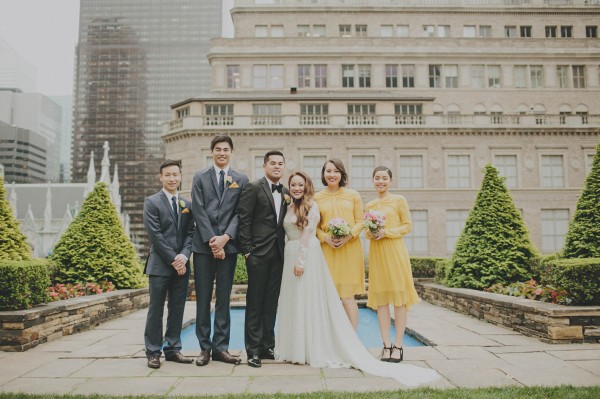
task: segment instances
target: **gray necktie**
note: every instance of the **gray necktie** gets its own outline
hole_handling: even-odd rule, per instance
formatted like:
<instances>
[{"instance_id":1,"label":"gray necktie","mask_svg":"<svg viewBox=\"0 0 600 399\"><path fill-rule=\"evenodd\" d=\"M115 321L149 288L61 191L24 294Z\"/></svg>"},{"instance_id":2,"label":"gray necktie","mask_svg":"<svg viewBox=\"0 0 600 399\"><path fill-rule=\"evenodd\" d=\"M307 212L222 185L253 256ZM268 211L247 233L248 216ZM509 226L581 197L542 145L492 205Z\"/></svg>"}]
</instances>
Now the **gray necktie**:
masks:
<instances>
[{"instance_id":1,"label":"gray necktie","mask_svg":"<svg viewBox=\"0 0 600 399\"><path fill-rule=\"evenodd\" d=\"M219 194L220 198L222 197L224 192L225 178L225 174L224 170L220 170L219 175L220 175L219 184Z\"/></svg>"},{"instance_id":2,"label":"gray necktie","mask_svg":"<svg viewBox=\"0 0 600 399\"><path fill-rule=\"evenodd\" d=\"M177 205L176 201L176 197L174 196L172 196L171 199L172 207L175 217L176 224L177 224L178 216Z\"/></svg>"}]
</instances>

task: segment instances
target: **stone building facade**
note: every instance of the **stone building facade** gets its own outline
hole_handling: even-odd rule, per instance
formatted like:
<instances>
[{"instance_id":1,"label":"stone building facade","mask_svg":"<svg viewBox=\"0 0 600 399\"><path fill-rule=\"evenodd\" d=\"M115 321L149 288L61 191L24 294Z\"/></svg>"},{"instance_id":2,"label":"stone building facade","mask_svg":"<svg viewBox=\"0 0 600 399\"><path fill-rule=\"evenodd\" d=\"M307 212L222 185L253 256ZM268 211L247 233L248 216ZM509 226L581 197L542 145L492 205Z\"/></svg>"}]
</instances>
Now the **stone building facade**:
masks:
<instances>
[{"instance_id":1,"label":"stone building facade","mask_svg":"<svg viewBox=\"0 0 600 399\"><path fill-rule=\"evenodd\" d=\"M320 170L326 158L341 158L350 174L350 186L358 190L366 202L374 197L370 174L376 165L388 165L394 174L393 191L404 195L410 204L414 231L405 239L412 256L450 256L482 180L483 167L489 162L499 168L530 231L534 243L544 254L560 250L581 188L589 171L600 132L600 41L598 37L600 1L567 0L558 2L547 0L482 1L475 3L465 0L429 1L383 0L236 0L232 13L236 37L214 39L209 57L212 70L212 93L206 97L186 99L172 106L172 116L163 133L167 157L183 161L183 191L189 191L194 172L210 164L209 143L214 134L231 134L235 147L232 165L254 179L262 175L262 155L272 148L285 152L288 169L305 169L320 187Z\"/></svg>"}]
</instances>

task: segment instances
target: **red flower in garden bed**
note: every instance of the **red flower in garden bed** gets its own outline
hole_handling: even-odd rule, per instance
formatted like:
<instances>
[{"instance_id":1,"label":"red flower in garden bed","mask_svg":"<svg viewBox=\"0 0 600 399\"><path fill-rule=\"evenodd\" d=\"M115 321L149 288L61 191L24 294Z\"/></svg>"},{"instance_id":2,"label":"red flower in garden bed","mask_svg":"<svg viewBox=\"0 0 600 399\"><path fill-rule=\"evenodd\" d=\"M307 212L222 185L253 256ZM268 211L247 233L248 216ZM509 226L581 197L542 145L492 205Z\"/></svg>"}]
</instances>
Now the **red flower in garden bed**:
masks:
<instances>
[{"instance_id":1,"label":"red flower in garden bed","mask_svg":"<svg viewBox=\"0 0 600 399\"><path fill-rule=\"evenodd\" d=\"M89 283L91 282L71 284L72 283L65 284L59 283L48 288L51 301L56 301L88 295L100 294L104 292L110 292L115 290L115 287L113 283L108 281L103 281L99 283Z\"/></svg>"}]
</instances>

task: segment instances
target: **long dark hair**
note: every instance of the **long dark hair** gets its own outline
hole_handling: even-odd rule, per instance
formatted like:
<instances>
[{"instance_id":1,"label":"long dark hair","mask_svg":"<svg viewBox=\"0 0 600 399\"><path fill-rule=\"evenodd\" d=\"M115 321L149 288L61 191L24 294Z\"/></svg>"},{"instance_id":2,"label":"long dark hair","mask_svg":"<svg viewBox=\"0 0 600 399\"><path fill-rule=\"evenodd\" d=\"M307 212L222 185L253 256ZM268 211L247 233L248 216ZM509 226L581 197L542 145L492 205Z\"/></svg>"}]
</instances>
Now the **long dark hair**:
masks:
<instances>
[{"instance_id":1,"label":"long dark hair","mask_svg":"<svg viewBox=\"0 0 600 399\"><path fill-rule=\"evenodd\" d=\"M339 183L339 187L345 187L348 182L348 175L345 169L344 165L341 160L333 158L328 160L324 164L322 168L321 175L321 181L324 186L329 186L324 176L325 171L327 163L332 163L335 167L341 174L341 178Z\"/></svg>"},{"instance_id":2,"label":"long dark hair","mask_svg":"<svg viewBox=\"0 0 600 399\"><path fill-rule=\"evenodd\" d=\"M314 195L314 187L311 179L305 172L299 171L294 171L290 176L288 180L288 187L290 187L291 180L295 176L300 176L304 180L305 184L304 191L304 195L299 199L294 199L294 211L297 219L296 223L297 227L301 230L308 225L308 214L312 203L312 199Z\"/></svg>"}]
</instances>

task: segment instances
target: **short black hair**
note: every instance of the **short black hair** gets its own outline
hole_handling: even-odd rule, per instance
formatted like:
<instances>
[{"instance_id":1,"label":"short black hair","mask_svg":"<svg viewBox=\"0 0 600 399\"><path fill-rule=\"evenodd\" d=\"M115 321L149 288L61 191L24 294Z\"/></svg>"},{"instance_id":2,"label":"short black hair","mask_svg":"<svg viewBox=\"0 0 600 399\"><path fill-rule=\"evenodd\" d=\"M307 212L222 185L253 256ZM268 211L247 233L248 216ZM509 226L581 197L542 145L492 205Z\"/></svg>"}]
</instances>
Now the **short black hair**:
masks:
<instances>
[{"instance_id":1,"label":"short black hair","mask_svg":"<svg viewBox=\"0 0 600 399\"><path fill-rule=\"evenodd\" d=\"M224 142L227 142L232 150L234 148L232 139L227 135L219 135L217 136L216 136L211 140L210 149L212 151L216 145L216 144Z\"/></svg>"},{"instance_id":2,"label":"short black hair","mask_svg":"<svg viewBox=\"0 0 600 399\"><path fill-rule=\"evenodd\" d=\"M178 166L181 172L181 161L171 160L168 159L161 163L159 170L159 174L162 174L162 170L167 167L172 166Z\"/></svg>"},{"instance_id":3,"label":"short black hair","mask_svg":"<svg viewBox=\"0 0 600 399\"><path fill-rule=\"evenodd\" d=\"M377 166L374 170L372 176L374 179L375 174L380 171L386 171L389 176L391 180L392 178L392 173L390 169L388 167L384 166Z\"/></svg>"},{"instance_id":4,"label":"short black hair","mask_svg":"<svg viewBox=\"0 0 600 399\"><path fill-rule=\"evenodd\" d=\"M285 158L282 152L278 150L271 150L265 154L263 162L263 165L266 165L269 159L269 157L274 155L277 156L281 156L284 160L285 163Z\"/></svg>"},{"instance_id":5,"label":"short black hair","mask_svg":"<svg viewBox=\"0 0 600 399\"><path fill-rule=\"evenodd\" d=\"M348 182L348 175L346 171L342 161L338 159L333 158L327 160L324 164L322 168L321 175L321 181L324 186L329 186L324 176L325 171L327 163L332 163L335 167L335 168L339 170L341 174L341 178L339 183L339 187L345 187Z\"/></svg>"}]
</instances>

